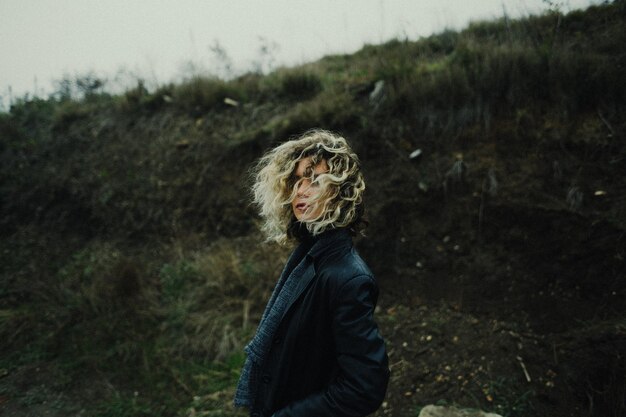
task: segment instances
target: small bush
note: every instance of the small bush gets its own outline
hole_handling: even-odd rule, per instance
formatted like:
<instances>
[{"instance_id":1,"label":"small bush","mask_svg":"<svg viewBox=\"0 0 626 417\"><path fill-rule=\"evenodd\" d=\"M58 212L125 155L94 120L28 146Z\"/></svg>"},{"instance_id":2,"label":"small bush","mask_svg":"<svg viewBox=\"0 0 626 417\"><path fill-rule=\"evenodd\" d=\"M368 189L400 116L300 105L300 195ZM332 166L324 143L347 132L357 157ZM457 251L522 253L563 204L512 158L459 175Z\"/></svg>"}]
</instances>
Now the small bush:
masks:
<instances>
[{"instance_id":1,"label":"small bush","mask_svg":"<svg viewBox=\"0 0 626 417\"><path fill-rule=\"evenodd\" d=\"M242 97L240 98L250 101L255 101L263 97L263 93L261 85L263 81L266 77L260 74L251 72L240 76L236 78L230 82L233 87L234 88L241 93Z\"/></svg>"},{"instance_id":2,"label":"small bush","mask_svg":"<svg viewBox=\"0 0 626 417\"><path fill-rule=\"evenodd\" d=\"M43 137L47 138L49 135L49 129L50 123L53 119L57 105L54 99L31 98L25 97L17 100L10 108L10 113L12 124L21 131L27 132L29 136L35 136L39 138Z\"/></svg>"},{"instance_id":3,"label":"small bush","mask_svg":"<svg viewBox=\"0 0 626 417\"><path fill-rule=\"evenodd\" d=\"M225 108L224 99L229 98L240 100L242 95L240 91L235 88L234 84L215 78L196 76L174 88L172 101L185 110L200 114L211 109Z\"/></svg>"},{"instance_id":4,"label":"small bush","mask_svg":"<svg viewBox=\"0 0 626 417\"><path fill-rule=\"evenodd\" d=\"M300 71L293 72L289 72L280 78L280 92L281 96L293 99L298 99L302 100L310 98L314 96L322 90L322 83L320 79L317 75L308 72Z\"/></svg>"},{"instance_id":5,"label":"small bush","mask_svg":"<svg viewBox=\"0 0 626 417\"><path fill-rule=\"evenodd\" d=\"M431 36L423 40L419 43L420 47L422 44L423 51L429 55L448 55L453 52L457 45L460 37L458 32L450 30L446 30L439 34Z\"/></svg>"}]
</instances>

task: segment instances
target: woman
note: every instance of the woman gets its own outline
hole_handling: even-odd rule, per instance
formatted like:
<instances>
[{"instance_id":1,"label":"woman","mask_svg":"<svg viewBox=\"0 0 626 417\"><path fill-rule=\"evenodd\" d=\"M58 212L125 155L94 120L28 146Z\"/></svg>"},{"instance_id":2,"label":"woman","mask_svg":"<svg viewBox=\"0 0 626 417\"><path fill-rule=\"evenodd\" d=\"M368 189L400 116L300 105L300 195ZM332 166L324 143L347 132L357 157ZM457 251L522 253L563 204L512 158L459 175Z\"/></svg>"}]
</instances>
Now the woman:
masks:
<instances>
[{"instance_id":1,"label":"woman","mask_svg":"<svg viewBox=\"0 0 626 417\"><path fill-rule=\"evenodd\" d=\"M362 195L365 187L357 157L343 138L327 131L315 130L280 145L261 158L256 168L253 188L254 198L264 222L263 228L269 239L282 243L293 239L299 243L289 258L265 310L255 336L245 349L247 357L235 395L235 405L248 407L252 417L320 417L365 416L376 410L384 398L389 377L388 360L384 342L373 319L378 290L372 274L352 245L352 237L363 223Z\"/></svg>"}]
</instances>

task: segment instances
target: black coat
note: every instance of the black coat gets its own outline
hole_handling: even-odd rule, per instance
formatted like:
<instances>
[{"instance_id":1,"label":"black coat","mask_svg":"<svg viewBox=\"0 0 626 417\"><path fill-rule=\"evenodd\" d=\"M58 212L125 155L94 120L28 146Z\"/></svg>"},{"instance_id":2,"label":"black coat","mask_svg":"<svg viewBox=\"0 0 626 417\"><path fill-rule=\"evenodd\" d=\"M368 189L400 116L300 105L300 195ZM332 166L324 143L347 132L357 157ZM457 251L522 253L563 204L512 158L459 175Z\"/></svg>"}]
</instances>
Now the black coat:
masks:
<instances>
[{"instance_id":1,"label":"black coat","mask_svg":"<svg viewBox=\"0 0 626 417\"><path fill-rule=\"evenodd\" d=\"M371 272L353 247L351 237L344 228L322 233L319 243L308 250L303 261L308 264L298 279L298 287L290 301L274 337L274 341L261 371L261 381L251 413L252 417L322 417L365 416L375 411L383 401L389 377L388 360L385 345L373 317L378 294L378 289Z\"/></svg>"}]
</instances>

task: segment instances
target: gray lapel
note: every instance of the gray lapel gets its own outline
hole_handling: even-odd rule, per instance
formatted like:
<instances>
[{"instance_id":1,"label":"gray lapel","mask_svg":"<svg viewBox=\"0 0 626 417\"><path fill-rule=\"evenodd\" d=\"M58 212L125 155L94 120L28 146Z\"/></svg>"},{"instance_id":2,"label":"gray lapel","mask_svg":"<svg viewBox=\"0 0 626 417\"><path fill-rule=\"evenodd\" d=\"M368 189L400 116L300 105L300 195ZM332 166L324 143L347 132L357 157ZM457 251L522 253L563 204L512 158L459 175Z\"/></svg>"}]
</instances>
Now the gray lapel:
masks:
<instances>
[{"instance_id":1,"label":"gray lapel","mask_svg":"<svg viewBox=\"0 0 626 417\"><path fill-rule=\"evenodd\" d=\"M315 275L315 271L314 264L310 258L306 257L305 258L302 263L306 262L308 266L302 265L303 271L299 266L294 270L292 274L298 274L289 278L295 279L297 283L295 287L291 297L287 302L286 307L281 317L281 321L289 311L291 307L294 303L302 294L308 286L313 279Z\"/></svg>"}]
</instances>

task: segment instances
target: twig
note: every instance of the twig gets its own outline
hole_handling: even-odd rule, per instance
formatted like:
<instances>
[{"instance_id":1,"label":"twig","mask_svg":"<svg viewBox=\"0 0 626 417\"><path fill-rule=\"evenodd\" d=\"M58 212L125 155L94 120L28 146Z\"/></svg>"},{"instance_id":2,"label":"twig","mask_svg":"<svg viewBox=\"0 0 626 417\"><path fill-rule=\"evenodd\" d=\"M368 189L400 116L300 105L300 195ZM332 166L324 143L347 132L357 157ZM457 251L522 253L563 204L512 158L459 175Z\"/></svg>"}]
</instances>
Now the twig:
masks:
<instances>
[{"instance_id":1,"label":"twig","mask_svg":"<svg viewBox=\"0 0 626 417\"><path fill-rule=\"evenodd\" d=\"M178 378L173 368L169 368L171 376L173 377L174 381L180 385L186 393L187 392L189 395L193 395L194 393L183 381Z\"/></svg>"},{"instance_id":2,"label":"twig","mask_svg":"<svg viewBox=\"0 0 626 417\"><path fill-rule=\"evenodd\" d=\"M589 402L589 415L593 415L594 405L594 400L593 402L594 397L586 390L585 392L588 398ZM589 382L587 380L587 382L589 386Z\"/></svg>"},{"instance_id":3,"label":"twig","mask_svg":"<svg viewBox=\"0 0 626 417\"><path fill-rule=\"evenodd\" d=\"M552 345L553 349L554 362L557 367L558 365L558 359L556 347L555 343L553 341Z\"/></svg>"},{"instance_id":4,"label":"twig","mask_svg":"<svg viewBox=\"0 0 626 417\"><path fill-rule=\"evenodd\" d=\"M482 235L483 223L484 213L485 199L486 179L484 179L482 184L481 193L481 197L480 195L481 200L479 209L478 222L478 240L479 244L482 244Z\"/></svg>"},{"instance_id":5,"label":"twig","mask_svg":"<svg viewBox=\"0 0 626 417\"><path fill-rule=\"evenodd\" d=\"M395 146L390 140L385 140L385 144L392 150L402 159L404 159L408 157L398 149Z\"/></svg>"},{"instance_id":6,"label":"twig","mask_svg":"<svg viewBox=\"0 0 626 417\"><path fill-rule=\"evenodd\" d=\"M604 117L601 112L600 109L597 109L597 113L599 117L601 120L609 130L612 137L613 135L614 137L614 131L612 127L609 123Z\"/></svg>"},{"instance_id":7,"label":"twig","mask_svg":"<svg viewBox=\"0 0 626 417\"><path fill-rule=\"evenodd\" d=\"M242 326L245 331L248 327L249 323L250 303L250 300L247 299L243 301L243 321Z\"/></svg>"},{"instance_id":8,"label":"twig","mask_svg":"<svg viewBox=\"0 0 626 417\"><path fill-rule=\"evenodd\" d=\"M521 357L519 356L516 357L519 362L521 366L527 381L528 382L530 383L531 382L531 378Z\"/></svg>"},{"instance_id":9,"label":"twig","mask_svg":"<svg viewBox=\"0 0 626 417\"><path fill-rule=\"evenodd\" d=\"M19 325L13 334L12 334L8 336L8 340L6 342L9 347L21 332L23 328L27 325L27 324L26 320Z\"/></svg>"}]
</instances>

